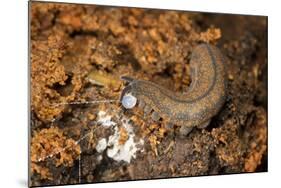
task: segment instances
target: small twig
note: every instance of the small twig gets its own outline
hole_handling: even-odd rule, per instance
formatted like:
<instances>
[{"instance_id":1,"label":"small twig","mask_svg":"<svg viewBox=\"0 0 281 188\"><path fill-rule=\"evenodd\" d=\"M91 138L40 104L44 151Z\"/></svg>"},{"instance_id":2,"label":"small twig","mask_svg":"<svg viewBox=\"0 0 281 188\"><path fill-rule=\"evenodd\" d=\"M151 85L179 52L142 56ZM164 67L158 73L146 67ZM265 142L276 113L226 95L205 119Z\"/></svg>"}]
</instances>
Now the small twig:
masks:
<instances>
[{"instance_id":1,"label":"small twig","mask_svg":"<svg viewBox=\"0 0 281 188\"><path fill-rule=\"evenodd\" d=\"M164 154L166 154L171 148L174 144L174 141L171 141L166 149L165 148Z\"/></svg>"}]
</instances>

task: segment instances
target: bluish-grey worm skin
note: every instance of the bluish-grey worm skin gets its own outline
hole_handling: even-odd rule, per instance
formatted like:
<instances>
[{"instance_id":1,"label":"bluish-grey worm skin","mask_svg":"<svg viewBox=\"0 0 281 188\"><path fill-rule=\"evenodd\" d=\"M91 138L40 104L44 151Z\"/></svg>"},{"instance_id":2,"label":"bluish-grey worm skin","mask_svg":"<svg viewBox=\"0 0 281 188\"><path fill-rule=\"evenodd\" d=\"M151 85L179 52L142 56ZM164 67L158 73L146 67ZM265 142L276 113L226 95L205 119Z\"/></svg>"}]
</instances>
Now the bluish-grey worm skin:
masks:
<instances>
[{"instance_id":1,"label":"bluish-grey worm skin","mask_svg":"<svg viewBox=\"0 0 281 188\"><path fill-rule=\"evenodd\" d=\"M226 79L223 56L218 48L209 44L201 44L194 48L192 53L190 62L191 80L191 84L186 93L176 94L175 92L149 81L135 79L124 76L120 78L128 82L128 85L124 88L120 100L126 94L130 93L137 98L138 102L141 103L144 109L152 109L156 115L175 125L181 126L192 127L208 125L208 124L212 117L216 115L224 103L226 96Z\"/></svg>"}]
</instances>

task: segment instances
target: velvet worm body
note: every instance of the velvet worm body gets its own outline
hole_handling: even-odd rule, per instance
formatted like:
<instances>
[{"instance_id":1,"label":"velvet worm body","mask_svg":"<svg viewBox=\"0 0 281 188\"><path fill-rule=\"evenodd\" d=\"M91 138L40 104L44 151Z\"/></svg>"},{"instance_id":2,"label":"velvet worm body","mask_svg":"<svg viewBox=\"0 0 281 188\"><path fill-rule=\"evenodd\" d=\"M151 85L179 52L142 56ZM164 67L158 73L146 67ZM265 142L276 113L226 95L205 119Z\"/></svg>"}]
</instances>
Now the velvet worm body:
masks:
<instances>
[{"instance_id":1,"label":"velvet worm body","mask_svg":"<svg viewBox=\"0 0 281 188\"><path fill-rule=\"evenodd\" d=\"M128 85L122 91L120 100L122 101L125 95L133 95L138 101L139 106L144 109L145 114L151 113L153 119L157 121L160 117L173 124L185 127L186 128L199 127L204 128L208 125L212 117L216 115L224 103L226 96L226 82L223 56L218 48L209 44L200 44L193 50L190 62L191 78L192 82L186 93L178 94L152 82L149 81L139 80L124 76L120 78L127 81Z\"/></svg>"}]
</instances>

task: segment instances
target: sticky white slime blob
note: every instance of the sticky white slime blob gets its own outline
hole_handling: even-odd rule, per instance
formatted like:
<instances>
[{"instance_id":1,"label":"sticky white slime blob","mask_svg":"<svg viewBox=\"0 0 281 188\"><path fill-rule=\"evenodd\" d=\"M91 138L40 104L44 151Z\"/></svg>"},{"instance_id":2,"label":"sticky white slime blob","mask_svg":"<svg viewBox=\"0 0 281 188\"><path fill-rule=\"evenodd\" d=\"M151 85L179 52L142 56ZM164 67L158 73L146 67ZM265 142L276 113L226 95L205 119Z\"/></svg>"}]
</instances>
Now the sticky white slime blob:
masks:
<instances>
[{"instance_id":1,"label":"sticky white slime blob","mask_svg":"<svg viewBox=\"0 0 281 188\"><path fill-rule=\"evenodd\" d=\"M124 117L120 119L121 124L118 126L117 123L112 120L112 116L108 115L105 111L100 111L98 114L98 122L102 124L100 125L106 128L113 128L114 132L112 136L111 134L107 140L107 138L103 138L99 140L95 148L97 152L101 154L102 154L105 150L108 157L114 159L114 160L119 162L124 161L128 163L130 163L132 159L136 158L137 151L143 152L144 150L143 146L144 142L144 140L142 139L136 140L134 130L132 124L131 125L130 120L125 117ZM123 144L119 144L119 142L121 135L119 126L124 127L127 131L128 137L127 141ZM98 160L101 161L102 159L102 155L98 155Z\"/></svg>"},{"instance_id":2,"label":"sticky white slime blob","mask_svg":"<svg viewBox=\"0 0 281 188\"><path fill-rule=\"evenodd\" d=\"M122 106L127 109L129 109L133 108L136 104L137 100L136 97L135 97L130 93L126 94L125 94L122 99Z\"/></svg>"}]
</instances>

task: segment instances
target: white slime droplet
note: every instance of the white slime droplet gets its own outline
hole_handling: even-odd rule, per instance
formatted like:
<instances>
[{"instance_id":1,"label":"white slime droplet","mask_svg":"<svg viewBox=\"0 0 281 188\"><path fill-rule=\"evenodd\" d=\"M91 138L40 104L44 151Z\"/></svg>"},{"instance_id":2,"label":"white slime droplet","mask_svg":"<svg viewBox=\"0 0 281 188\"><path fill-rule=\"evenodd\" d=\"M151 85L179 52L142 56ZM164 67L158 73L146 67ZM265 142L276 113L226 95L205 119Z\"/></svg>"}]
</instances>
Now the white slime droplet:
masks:
<instances>
[{"instance_id":1,"label":"white slime droplet","mask_svg":"<svg viewBox=\"0 0 281 188\"><path fill-rule=\"evenodd\" d=\"M133 108L136 104L137 100L136 97L134 97L131 93L127 93L129 94L124 95L122 99L122 106L127 109L129 109Z\"/></svg>"}]
</instances>

